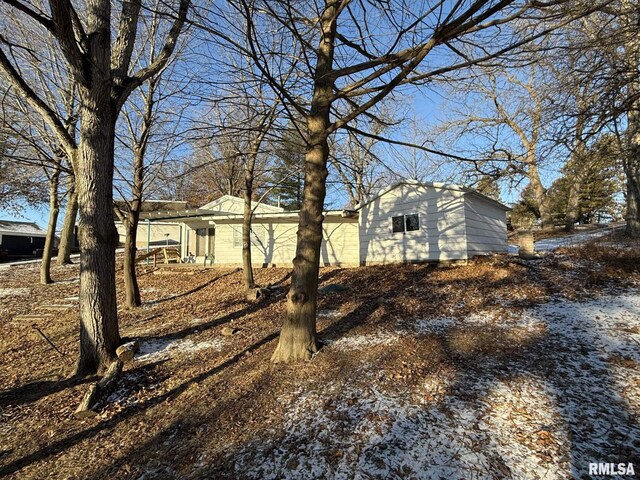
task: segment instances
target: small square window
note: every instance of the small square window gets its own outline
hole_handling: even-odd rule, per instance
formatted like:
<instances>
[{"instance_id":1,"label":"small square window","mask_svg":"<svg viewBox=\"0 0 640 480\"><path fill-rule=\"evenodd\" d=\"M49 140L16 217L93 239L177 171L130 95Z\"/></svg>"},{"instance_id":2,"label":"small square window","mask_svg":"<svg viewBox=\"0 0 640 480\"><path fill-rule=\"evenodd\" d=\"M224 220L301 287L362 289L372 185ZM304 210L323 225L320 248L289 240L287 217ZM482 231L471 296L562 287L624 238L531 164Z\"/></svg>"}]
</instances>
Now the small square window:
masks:
<instances>
[{"instance_id":1,"label":"small square window","mask_svg":"<svg viewBox=\"0 0 640 480\"><path fill-rule=\"evenodd\" d=\"M393 233L402 232L406 231L405 230L404 221L404 216L395 216L397 217L392 217L392 229Z\"/></svg>"},{"instance_id":2,"label":"small square window","mask_svg":"<svg viewBox=\"0 0 640 480\"><path fill-rule=\"evenodd\" d=\"M419 219L419 215L417 214L413 214L409 215L406 215L405 218L406 227L406 231L415 231L420 229Z\"/></svg>"}]
</instances>

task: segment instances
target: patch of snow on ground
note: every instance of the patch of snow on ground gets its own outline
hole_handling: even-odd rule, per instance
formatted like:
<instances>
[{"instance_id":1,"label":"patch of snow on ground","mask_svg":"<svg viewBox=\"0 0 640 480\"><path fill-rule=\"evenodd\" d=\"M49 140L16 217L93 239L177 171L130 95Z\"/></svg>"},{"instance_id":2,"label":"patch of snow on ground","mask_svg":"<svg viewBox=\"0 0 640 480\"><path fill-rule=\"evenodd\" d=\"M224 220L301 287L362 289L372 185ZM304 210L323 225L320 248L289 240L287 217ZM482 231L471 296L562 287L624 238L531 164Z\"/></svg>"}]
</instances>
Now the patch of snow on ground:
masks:
<instances>
[{"instance_id":1,"label":"patch of snow on ground","mask_svg":"<svg viewBox=\"0 0 640 480\"><path fill-rule=\"evenodd\" d=\"M30 293L30 289L28 288L0 288L0 297L17 296L25 295Z\"/></svg>"},{"instance_id":2,"label":"patch of snow on ground","mask_svg":"<svg viewBox=\"0 0 640 480\"><path fill-rule=\"evenodd\" d=\"M327 342L332 348L343 351L356 350L382 345L390 345L398 341L400 337L398 333L390 332L378 332L380 333L345 336L334 341L328 340Z\"/></svg>"},{"instance_id":3,"label":"patch of snow on ground","mask_svg":"<svg viewBox=\"0 0 640 480\"><path fill-rule=\"evenodd\" d=\"M168 359L176 355L193 353L202 350L207 349L220 350L225 343L223 339L215 339L196 343L189 339L166 340L162 339L155 339L141 342L139 351L135 358L138 362L154 362Z\"/></svg>"},{"instance_id":4,"label":"patch of snow on ground","mask_svg":"<svg viewBox=\"0 0 640 480\"><path fill-rule=\"evenodd\" d=\"M270 431L260 438L231 453L238 477L261 479L360 479L407 478L548 479L587 478L589 462L631 462L640 458L640 426L638 422L640 389L640 292L620 292L581 303L559 300L525 311L515 325L544 326L544 333L528 351L507 358L497 357L458 367L442 380L434 375L417 384L422 396L386 391L375 384L328 385L324 388L297 392L285 400L287 413L281 426ZM392 343L393 335L382 332L376 335L345 337L332 344L346 346ZM444 318L419 322L414 334L457 326L464 327L464 323ZM470 319L475 325L487 320L487 316L475 316Z\"/></svg>"},{"instance_id":5,"label":"patch of snow on ground","mask_svg":"<svg viewBox=\"0 0 640 480\"><path fill-rule=\"evenodd\" d=\"M611 235L614 230L610 228L605 228L605 229L593 231L589 231L561 237L548 238L535 242L535 252L544 252L553 250L560 247L566 247L578 245L585 243L598 238L601 238L607 235Z\"/></svg>"}]
</instances>

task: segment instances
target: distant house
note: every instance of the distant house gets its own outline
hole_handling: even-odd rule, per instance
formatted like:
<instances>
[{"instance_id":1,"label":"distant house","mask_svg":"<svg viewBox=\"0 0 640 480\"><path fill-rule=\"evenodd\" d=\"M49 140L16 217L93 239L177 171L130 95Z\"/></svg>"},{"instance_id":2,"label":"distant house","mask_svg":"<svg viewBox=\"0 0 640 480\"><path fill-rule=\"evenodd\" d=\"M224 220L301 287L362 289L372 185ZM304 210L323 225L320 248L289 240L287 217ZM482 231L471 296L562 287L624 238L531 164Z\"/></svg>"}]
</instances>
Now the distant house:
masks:
<instances>
[{"instance_id":1,"label":"distant house","mask_svg":"<svg viewBox=\"0 0 640 480\"><path fill-rule=\"evenodd\" d=\"M411 181L403 181L386 188L352 211L335 210L325 212L320 264L349 266L405 262L438 262L465 261L473 256L507 251L506 206L477 192L454 185ZM243 199L231 196L225 196L198 209L143 213L141 224L148 222L151 228L166 229L173 225L177 226L183 258L192 253L199 262L207 256L214 257L213 263L220 265L239 265L242 261L242 221ZM254 204L251 239L252 249L252 260L257 266L290 265L295 254L298 224L298 212L286 212L281 208L263 204Z\"/></svg>"},{"instance_id":2,"label":"distant house","mask_svg":"<svg viewBox=\"0 0 640 480\"><path fill-rule=\"evenodd\" d=\"M7 220L0 220L0 249L4 255L13 256L35 256L37 250L43 250L47 232L39 227L36 223Z\"/></svg>"}]
</instances>

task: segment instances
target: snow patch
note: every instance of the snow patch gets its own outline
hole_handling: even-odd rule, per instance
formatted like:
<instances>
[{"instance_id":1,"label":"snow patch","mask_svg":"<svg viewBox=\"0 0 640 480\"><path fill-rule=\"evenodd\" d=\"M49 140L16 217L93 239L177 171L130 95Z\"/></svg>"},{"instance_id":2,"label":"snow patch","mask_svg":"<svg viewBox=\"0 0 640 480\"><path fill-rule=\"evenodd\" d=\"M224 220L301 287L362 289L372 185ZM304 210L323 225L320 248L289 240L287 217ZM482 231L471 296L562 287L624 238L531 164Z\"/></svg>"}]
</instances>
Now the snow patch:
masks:
<instances>
[{"instance_id":1,"label":"snow patch","mask_svg":"<svg viewBox=\"0 0 640 480\"><path fill-rule=\"evenodd\" d=\"M372 334L354 335L342 337L334 341L328 340L326 341L333 348L342 351L357 350L382 345L389 345L398 341L400 337L398 333L392 332L379 332Z\"/></svg>"},{"instance_id":2,"label":"snow patch","mask_svg":"<svg viewBox=\"0 0 640 480\"><path fill-rule=\"evenodd\" d=\"M459 321L449 318L422 320L402 332L349 336L333 342L332 347L348 349L392 343L401 335L435 332L454 326L491 324L503 328L543 328L545 334L536 339L535 347L521 356L486 358L477 365L463 366L423 378L412 392L385 391L374 383L324 386L306 391L301 389L282 399L286 413L281 425L231 453L237 476L256 479L372 479L395 478L559 479L587 477L589 462L605 458L631 462L640 444L640 427L635 423L640 411L640 292L618 292L582 303L561 299L506 317L477 314Z\"/></svg>"},{"instance_id":3,"label":"snow patch","mask_svg":"<svg viewBox=\"0 0 640 480\"><path fill-rule=\"evenodd\" d=\"M188 339L167 340L159 339L152 340L141 342L140 349L135 359L140 362L154 362L168 359L175 356L183 354L191 354L199 351L208 349L215 350L220 350L225 343L223 339L217 339L200 342L197 343Z\"/></svg>"},{"instance_id":4,"label":"snow patch","mask_svg":"<svg viewBox=\"0 0 640 480\"><path fill-rule=\"evenodd\" d=\"M0 297L18 296L30 294L30 289L28 288L20 288L14 287L16 288L7 287L9 288L0 288Z\"/></svg>"}]
</instances>

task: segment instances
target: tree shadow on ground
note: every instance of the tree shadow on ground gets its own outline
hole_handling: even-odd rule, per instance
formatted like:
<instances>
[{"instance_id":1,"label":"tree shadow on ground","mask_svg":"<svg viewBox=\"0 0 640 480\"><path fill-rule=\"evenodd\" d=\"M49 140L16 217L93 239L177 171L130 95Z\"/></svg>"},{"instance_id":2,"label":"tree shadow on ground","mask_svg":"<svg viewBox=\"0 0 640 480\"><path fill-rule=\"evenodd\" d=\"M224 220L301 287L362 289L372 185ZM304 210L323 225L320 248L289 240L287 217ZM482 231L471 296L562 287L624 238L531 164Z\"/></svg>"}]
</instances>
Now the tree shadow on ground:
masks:
<instances>
[{"instance_id":1,"label":"tree shadow on ground","mask_svg":"<svg viewBox=\"0 0 640 480\"><path fill-rule=\"evenodd\" d=\"M208 378L219 373L235 364L246 355L251 353L276 338L278 334L274 332L228 358L218 365L183 382L163 393L141 403L133 405L115 414L108 420L97 424L64 438L58 440L32 453L15 460L0 468L0 476L10 475L35 462L43 460L62 452L85 440L95 437L104 431L110 430L122 422L141 412L148 410L186 391L190 386L203 382ZM136 369L127 371L127 373L135 373ZM139 368L150 368L149 364Z\"/></svg>"},{"instance_id":2,"label":"tree shadow on ground","mask_svg":"<svg viewBox=\"0 0 640 480\"><path fill-rule=\"evenodd\" d=\"M69 388L88 383L95 380L96 376L84 378L72 377L67 379L55 380L41 380L28 383L12 389L0 392L0 408L8 406L16 406L34 402L53 394Z\"/></svg>"}]
</instances>

